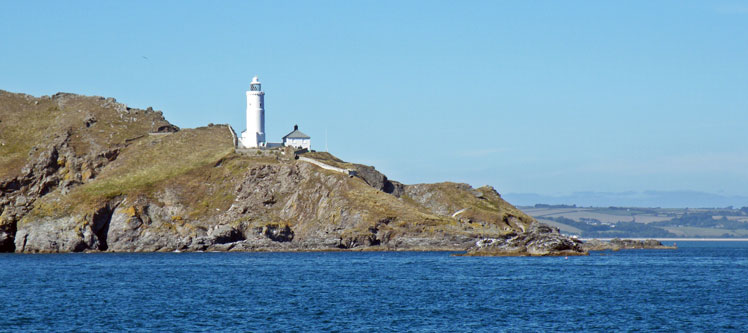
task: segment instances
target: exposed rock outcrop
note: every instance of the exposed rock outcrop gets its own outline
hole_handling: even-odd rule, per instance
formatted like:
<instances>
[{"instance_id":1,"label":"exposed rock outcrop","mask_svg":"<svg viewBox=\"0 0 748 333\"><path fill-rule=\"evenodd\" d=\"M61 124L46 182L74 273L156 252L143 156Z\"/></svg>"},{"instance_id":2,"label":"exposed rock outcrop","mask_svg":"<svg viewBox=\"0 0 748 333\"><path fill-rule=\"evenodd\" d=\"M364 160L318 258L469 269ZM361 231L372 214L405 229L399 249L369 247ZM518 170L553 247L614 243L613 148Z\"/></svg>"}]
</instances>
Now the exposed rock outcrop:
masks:
<instances>
[{"instance_id":1,"label":"exposed rock outcrop","mask_svg":"<svg viewBox=\"0 0 748 333\"><path fill-rule=\"evenodd\" d=\"M536 223L531 225L527 231L521 232L514 232L498 238L487 238L479 240L475 245L469 249L465 255L472 256L515 256L519 255L536 256L555 256L588 255L587 251L583 249L581 241L564 236L560 234L557 228Z\"/></svg>"},{"instance_id":2,"label":"exposed rock outcrop","mask_svg":"<svg viewBox=\"0 0 748 333\"><path fill-rule=\"evenodd\" d=\"M357 176L363 179L366 183L375 188L386 193L399 197L402 195L404 189L404 185L396 181L389 180L386 176L378 171L372 166L358 164L354 164Z\"/></svg>"},{"instance_id":3,"label":"exposed rock outcrop","mask_svg":"<svg viewBox=\"0 0 748 333\"><path fill-rule=\"evenodd\" d=\"M179 130L176 126L169 124L158 111L133 109L110 98L88 97L65 93L37 98L27 95L0 91L0 157L0 235L0 251L11 252L15 249L17 224L32 208L37 199L54 191L64 194L74 187L94 179L106 164L117 158L121 148L126 146L128 138L147 135L150 131L173 132ZM67 248L79 248L84 245L71 245L65 242L66 236L61 236L60 240L52 243ZM80 234L86 239L81 241L88 247L93 242L88 235ZM33 239L46 234L40 230L40 234L22 236ZM73 223L66 219L62 224Z\"/></svg>"},{"instance_id":4,"label":"exposed rock outcrop","mask_svg":"<svg viewBox=\"0 0 748 333\"><path fill-rule=\"evenodd\" d=\"M581 246L587 251L601 251L608 250L617 251L627 249L676 249L676 246L667 246L662 244L661 242L654 239L641 240L621 239L616 238L609 241L603 241L595 239L586 241Z\"/></svg>"}]
</instances>

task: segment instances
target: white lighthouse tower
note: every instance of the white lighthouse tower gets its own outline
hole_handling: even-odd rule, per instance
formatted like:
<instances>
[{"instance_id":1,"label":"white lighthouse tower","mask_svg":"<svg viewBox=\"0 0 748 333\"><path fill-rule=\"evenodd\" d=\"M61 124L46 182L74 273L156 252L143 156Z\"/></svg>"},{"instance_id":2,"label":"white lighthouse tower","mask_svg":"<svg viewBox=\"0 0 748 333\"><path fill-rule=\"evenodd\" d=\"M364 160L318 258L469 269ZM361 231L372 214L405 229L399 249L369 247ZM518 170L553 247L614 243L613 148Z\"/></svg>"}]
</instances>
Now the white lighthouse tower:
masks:
<instances>
[{"instance_id":1,"label":"white lighthouse tower","mask_svg":"<svg viewBox=\"0 0 748 333\"><path fill-rule=\"evenodd\" d=\"M255 76L252 80L249 91L246 91L247 102L246 111L246 131L242 132L241 138L241 142L244 147L249 148L263 147L266 145L265 132L264 94L257 76Z\"/></svg>"}]
</instances>

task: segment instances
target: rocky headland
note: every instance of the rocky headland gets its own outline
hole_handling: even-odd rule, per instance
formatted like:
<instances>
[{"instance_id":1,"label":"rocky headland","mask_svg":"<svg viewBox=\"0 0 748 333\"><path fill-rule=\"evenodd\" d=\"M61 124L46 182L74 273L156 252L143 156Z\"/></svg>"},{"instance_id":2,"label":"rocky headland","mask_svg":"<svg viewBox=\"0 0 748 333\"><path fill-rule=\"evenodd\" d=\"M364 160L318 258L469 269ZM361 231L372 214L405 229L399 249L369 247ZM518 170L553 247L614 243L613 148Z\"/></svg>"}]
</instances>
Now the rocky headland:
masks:
<instances>
[{"instance_id":1,"label":"rocky headland","mask_svg":"<svg viewBox=\"0 0 748 333\"><path fill-rule=\"evenodd\" d=\"M537 224L535 220L502 199L493 187L473 188L466 184L448 183L406 185L389 179L371 166L348 163L327 153L311 152L302 155L335 167L356 171L353 177L300 160L292 149L236 151L234 133L228 125L213 125L192 129L180 129L164 119L162 112L130 108L111 98L91 97L62 93L51 96L34 97L0 90L0 251L24 253L73 252L234 251L391 250L439 250L462 251L478 243L488 254L541 255L584 253L575 241Z\"/></svg>"}]
</instances>

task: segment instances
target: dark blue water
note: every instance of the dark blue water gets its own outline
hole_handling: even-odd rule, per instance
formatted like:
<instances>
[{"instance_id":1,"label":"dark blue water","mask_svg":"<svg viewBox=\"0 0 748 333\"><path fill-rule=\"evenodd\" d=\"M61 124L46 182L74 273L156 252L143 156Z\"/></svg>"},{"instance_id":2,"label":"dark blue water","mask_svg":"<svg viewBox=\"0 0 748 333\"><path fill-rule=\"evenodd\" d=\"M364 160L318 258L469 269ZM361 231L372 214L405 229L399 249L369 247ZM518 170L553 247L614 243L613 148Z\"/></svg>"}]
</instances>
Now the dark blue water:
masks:
<instances>
[{"instance_id":1,"label":"dark blue water","mask_svg":"<svg viewBox=\"0 0 748 333\"><path fill-rule=\"evenodd\" d=\"M114 330L181 331L289 331L574 331L578 330L705 331L742 331L748 327L748 243L681 243L678 250L636 250L569 258L453 257L444 252L420 253L207 253L0 255L0 331L59 330L91 331Z\"/></svg>"}]
</instances>

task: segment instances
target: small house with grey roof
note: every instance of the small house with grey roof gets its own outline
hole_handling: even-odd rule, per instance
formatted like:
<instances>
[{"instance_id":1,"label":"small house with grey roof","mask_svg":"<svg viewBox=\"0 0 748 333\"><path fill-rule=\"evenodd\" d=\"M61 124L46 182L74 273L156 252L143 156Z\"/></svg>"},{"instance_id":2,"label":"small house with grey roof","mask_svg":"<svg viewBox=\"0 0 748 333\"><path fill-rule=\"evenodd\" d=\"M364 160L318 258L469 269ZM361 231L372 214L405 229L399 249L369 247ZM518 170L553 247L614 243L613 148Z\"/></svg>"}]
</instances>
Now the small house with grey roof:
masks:
<instances>
[{"instance_id":1,"label":"small house with grey roof","mask_svg":"<svg viewBox=\"0 0 748 333\"><path fill-rule=\"evenodd\" d=\"M310 150L311 150L311 137L298 130L298 125L294 125L294 130L288 134L283 137L282 140L284 146L290 146L302 149L304 148Z\"/></svg>"}]
</instances>

